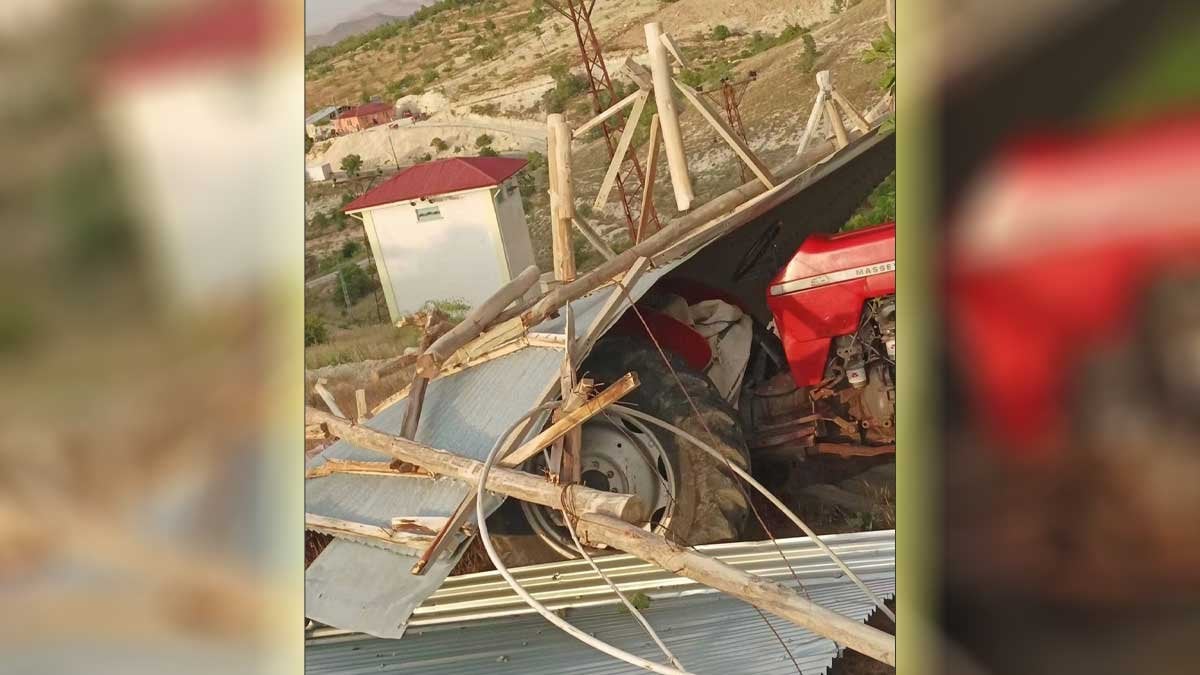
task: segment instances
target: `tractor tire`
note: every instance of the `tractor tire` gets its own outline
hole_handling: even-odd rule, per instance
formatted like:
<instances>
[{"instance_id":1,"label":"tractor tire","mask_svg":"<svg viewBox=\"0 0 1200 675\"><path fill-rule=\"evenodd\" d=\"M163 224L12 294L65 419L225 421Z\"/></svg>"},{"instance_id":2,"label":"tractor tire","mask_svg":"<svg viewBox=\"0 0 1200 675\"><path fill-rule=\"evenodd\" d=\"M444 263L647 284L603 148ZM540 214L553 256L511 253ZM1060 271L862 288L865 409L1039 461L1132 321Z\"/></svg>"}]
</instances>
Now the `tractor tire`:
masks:
<instances>
[{"instance_id":1,"label":"tractor tire","mask_svg":"<svg viewBox=\"0 0 1200 675\"><path fill-rule=\"evenodd\" d=\"M622 403L672 424L709 443L730 460L749 471L749 453L736 410L724 400L708 378L687 365L678 355L667 352L671 368L665 364L657 348L640 337L609 336L598 343L581 367L581 376L593 378L598 385L612 383L631 371L637 374L641 385L622 399ZM668 536L682 546L738 540L744 529L749 511L748 497L735 475L708 454L670 432L651 425L653 433L674 465L676 482L675 507Z\"/></svg>"}]
</instances>

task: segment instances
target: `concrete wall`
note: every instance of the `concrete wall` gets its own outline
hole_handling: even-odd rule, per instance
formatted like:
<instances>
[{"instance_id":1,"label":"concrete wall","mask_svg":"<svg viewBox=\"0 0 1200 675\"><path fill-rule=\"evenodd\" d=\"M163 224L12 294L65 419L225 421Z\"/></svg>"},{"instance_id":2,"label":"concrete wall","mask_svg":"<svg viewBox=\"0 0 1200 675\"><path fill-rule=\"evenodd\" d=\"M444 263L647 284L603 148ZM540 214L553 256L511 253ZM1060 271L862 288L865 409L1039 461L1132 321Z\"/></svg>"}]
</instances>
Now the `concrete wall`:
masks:
<instances>
[{"instance_id":1,"label":"concrete wall","mask_svg":"<svg viewBox=\"0 0 1200 675\"><path fill-rule=\"evenodd\" d=\"M364 218L393 321L431 300L460 299L474 306L486 299L501 285L511 278L510 266L499 235L491 189L482 189L444 197L435 197L433 202L417 201L415 207L405 202L365 211ZM441 211L442 219L417 222L416 209L436 205Z\"/></svg>"}]
</instances>

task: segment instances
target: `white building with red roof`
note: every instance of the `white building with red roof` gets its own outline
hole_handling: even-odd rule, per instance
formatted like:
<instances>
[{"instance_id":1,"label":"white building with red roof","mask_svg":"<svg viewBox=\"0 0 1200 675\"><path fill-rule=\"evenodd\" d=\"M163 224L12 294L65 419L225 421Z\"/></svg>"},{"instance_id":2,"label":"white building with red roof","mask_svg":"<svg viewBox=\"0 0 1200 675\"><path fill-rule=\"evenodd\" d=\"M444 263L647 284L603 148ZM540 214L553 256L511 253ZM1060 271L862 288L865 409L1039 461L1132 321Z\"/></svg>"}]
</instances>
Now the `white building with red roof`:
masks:
<instances>
[{"instance_id":1,"label":"white building with red roof","mask_svg":"<svg viewBox=\"0 0 1200 675\"><path fill-rule=\"evenodd\" d=\"M362 220L367 234L393 322L418 309L428 301L459 299L473 306L488 298L494 291L534 262L533 250L515 175L525 166L526 160L500 157L458 157L411 166L345 206L345 212Z\"/></svg>"}]
</instances>

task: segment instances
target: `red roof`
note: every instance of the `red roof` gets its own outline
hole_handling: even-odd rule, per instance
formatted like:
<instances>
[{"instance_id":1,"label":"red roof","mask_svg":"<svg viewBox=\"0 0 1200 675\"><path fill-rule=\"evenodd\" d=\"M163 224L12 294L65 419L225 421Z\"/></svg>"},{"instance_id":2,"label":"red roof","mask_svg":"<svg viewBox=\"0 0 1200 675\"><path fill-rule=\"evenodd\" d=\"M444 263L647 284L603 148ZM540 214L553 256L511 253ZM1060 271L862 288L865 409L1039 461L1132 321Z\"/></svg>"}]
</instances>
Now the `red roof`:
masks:
<instances>
[{"instance_id":1,"label":"red roof","mask_svg":"<svg viewBox=\"0 0 1200 675\"><path fill-rule=\"evenodd\" d=\"M357 211L385 204L498 185L522 169L528 162L523 159L496 157L462 157L439 160L410 167L351 202L343 210L347 212Z\"/></svg>"},{"instance_id":2,"label":"red roof","mask_svg":"<svg viewBox=\"0 0 1200 675\"><path fill-rule=\"evenodd\" d=\"M384 102L372 102L351 108L339 114L337 119L343 119L364 116L393 109L391 104Z\"/></svg>"},{"instance_id":3,"label":"red roof","mask_svg":"<svg viewBox=\"0 0 1200 675\"><path fill-rule=\"evenodd\" d=\"M125 80L147 74L193 66L229 61L251 62L261 59L266 52L283 34L280 29L286 20L263 0L218 0L214 2L195 2L164 14L160 19L148 23L132 34L104 60L103 76L110 80Z\"/></svg>"}]
</instances>

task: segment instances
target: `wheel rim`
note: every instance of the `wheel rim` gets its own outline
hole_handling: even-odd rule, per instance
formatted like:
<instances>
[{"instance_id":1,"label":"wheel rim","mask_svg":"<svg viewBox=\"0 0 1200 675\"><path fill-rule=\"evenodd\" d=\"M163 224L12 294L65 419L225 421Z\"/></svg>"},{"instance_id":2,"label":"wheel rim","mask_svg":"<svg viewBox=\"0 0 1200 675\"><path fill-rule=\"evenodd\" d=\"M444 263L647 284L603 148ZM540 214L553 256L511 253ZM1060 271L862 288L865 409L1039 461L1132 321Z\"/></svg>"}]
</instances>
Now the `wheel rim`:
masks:
<instances>
[{"instance_id":1,"label":"wheel rim","mask_svg":"<svg viewBox=\"0 0 1200 675\"><path fill-rule=\"evenodd\" d=\"M645 529L657 532L669 530L674 512L677 477L675 469L662 445L654 433L640 421L620 413L606 413L587 422L582 428L581 482L591 488L617 493L636 494L650 505L651 518ZM563 524L561 511L522 501L521 506L533 531L558 553L569 558L579 557L569 533ZM547 466L544 453L531 460L530 471L543 473Z\"/></svg>"}]
</instances>

